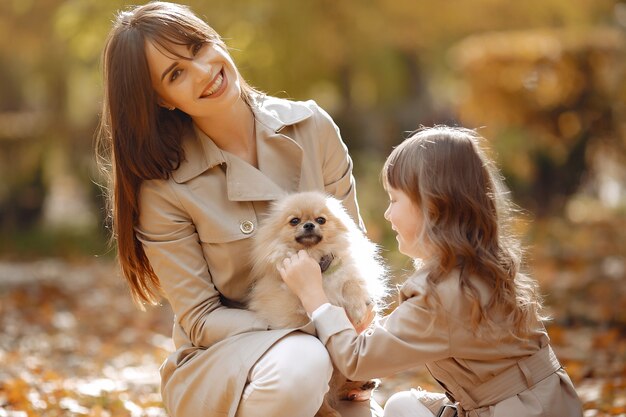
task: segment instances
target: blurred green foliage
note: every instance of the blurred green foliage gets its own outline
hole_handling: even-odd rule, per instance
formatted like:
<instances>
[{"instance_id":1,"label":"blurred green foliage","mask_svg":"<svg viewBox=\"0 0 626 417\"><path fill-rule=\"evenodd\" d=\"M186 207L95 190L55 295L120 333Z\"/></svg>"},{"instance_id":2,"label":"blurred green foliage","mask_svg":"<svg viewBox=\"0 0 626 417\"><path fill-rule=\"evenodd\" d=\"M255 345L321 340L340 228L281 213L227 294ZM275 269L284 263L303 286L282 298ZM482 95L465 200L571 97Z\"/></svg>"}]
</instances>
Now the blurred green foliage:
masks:
<instances>
[{"instance_id":1,"label":"blurred green foliage","mask_svg":"<svg viewBox=\"0 0 626 417\"><path fill-rule=\"evenodd\" d=\"M623 160L625 153L624 28L626 5L616 0L528 0L520 3L503 0L458 0L443 2L400 0L272 0L190 0L186 3L223 35L243 75L253 85L269 94L296 99L314 99L335 118L354 157L361 209L372 238L383 245L398 265L409 266L394 251L396 243L382 217L387 201L377 176L388 151L418 126L445 123L478 128L489 140L517 201L538 217L563 216L580 223L596 212L585 201L599 202L614 217L624 205ZM101 254L105 245L86 243L103 239L102 198L95 183L101 182L94 164L92 147L101 99L100 51L116 11L136 3L117 0L3 0L0 4L0 228L0 255L51 253L76 244L84 254Z\"/></svg>"}]
</instances>

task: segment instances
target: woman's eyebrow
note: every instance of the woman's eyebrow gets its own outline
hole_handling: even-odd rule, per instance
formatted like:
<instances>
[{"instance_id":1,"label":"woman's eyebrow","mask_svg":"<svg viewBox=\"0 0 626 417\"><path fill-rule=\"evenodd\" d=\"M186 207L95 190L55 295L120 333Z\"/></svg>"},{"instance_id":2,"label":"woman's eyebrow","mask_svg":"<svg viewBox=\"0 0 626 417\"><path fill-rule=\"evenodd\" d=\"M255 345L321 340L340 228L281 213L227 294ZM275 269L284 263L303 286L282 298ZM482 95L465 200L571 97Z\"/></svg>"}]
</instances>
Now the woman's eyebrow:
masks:
<instances>
[{"instance_id":1,"label":"woman's eyebrow","mask_svg":"<svg viewBox=\"0 0 626 417\"><path fill-rule=\"evenodd\" d=\"M170 71L175 68L178 63L179 62L175 62L168 66L162 74L161 79L161 83L163 80ZM186 47L190 52L194 45L193 43L192 43L188 43ZM176 56L180 57L182 56L178 55Z\"/></svg>"},{"instance_id":2,"label":"woman's eyebrow","mask_svg":"<svg viewBox=\"0 0 626 417\"><path fill-rule=\"evenodd\" d=\"M176 62L175 62L168 66L162 74L161 78L161 82L163 82L163 81L166 76L171 70L175 68L178 63Z\"/></svg>"}]
</instances>

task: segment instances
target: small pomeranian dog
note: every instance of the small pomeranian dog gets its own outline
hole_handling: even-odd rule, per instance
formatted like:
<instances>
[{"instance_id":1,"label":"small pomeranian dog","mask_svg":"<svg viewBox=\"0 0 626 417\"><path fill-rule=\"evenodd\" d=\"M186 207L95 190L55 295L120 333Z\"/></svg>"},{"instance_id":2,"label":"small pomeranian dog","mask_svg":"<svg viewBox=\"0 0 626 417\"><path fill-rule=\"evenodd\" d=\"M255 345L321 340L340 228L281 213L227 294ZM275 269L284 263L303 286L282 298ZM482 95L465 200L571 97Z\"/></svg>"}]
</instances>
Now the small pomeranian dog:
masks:
<instances>
[{"instance_id":1,"label":"small pomeranian dog","mask_svg":"<svg viewBox=\"0 0 626 417\"><path fill-rule=\"evenodd\" d=\"M260 226L255 236L251 255L253 283L249 296L248 307L275 328L296 328L304 325L310 320L297 296L291 292L281 278L277 268L287 256L304 250L321 265L324 291L332 304L343 307L352 323L357 325L362 323L370 309L379 312L383 307L383 300L387 293L386 270L378 253L378 248L364 234L337 199L315 191L308 191L289 195L273 204L269 215ZM345 399L351 389L374 389L378 381L355 382L349 381L335 369L324 403L316 415L320 417L341 416L333 407L339 399Z\"/></svg>"}]
</instances>

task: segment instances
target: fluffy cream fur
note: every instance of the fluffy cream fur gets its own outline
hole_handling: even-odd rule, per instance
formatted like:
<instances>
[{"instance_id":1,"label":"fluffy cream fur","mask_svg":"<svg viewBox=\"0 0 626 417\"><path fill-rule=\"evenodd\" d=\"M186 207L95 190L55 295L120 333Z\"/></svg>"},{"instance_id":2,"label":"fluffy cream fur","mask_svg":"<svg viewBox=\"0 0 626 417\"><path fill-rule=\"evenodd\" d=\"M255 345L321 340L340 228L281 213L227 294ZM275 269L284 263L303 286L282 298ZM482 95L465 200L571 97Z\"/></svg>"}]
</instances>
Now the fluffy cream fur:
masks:
<instances>
[{"instance_id":1,"label":"fluffy cream fur","mask_svg":"<svg viewBox=\"0 0 626 417\"><path fill-rule=\"evenodd\" d=\"M306 324L309 319L298 298L284 285L277 268L286 257L301 250L306 250L310 256L319 262L325 257L332 257L332 262L323 275L323 286L330 303L344 308L352 323L361 323L371 305L378 313L383 307L383 300L387 290L385 275L386 271L379 255L377 246L368 239L355 223L338 200L318 192L302 192L290 195L276 202L272 207L269 215L262 223L255 236L251 259L254 282L249 299L249 308L269 323L272 328L295 328ZM345 379L340 375L334 375L331 381L331 390L317 416L331 416L338 415L330 405L342 396L339 391L346 393ZM372 389L371 382L364 383L360 382L349 386Z\"/></svg>"}]
</instances>

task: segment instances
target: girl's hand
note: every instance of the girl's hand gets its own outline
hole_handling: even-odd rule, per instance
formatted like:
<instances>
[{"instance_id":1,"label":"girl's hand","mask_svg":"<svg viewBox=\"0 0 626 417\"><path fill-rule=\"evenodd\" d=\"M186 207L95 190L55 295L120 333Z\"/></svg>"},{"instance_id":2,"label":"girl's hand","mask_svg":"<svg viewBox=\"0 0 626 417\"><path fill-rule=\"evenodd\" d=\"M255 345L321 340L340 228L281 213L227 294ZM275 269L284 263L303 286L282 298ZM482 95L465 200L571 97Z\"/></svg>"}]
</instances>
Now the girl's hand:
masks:
<instances>
[{"instance_id":1,"label":"girl's hand","mask_svg":"<svg viewBox=\"0 0 626 417\"><path fill-rule=\"evenodd\" d=\"M296 254L284 259L282 267L278 265L278 270L285 283L300 300L309 315L320 306L328 301L322 286L322 276L319 264L314 259L310 257L306 251L301 250Z\"/></svg>"}]
</instances>

